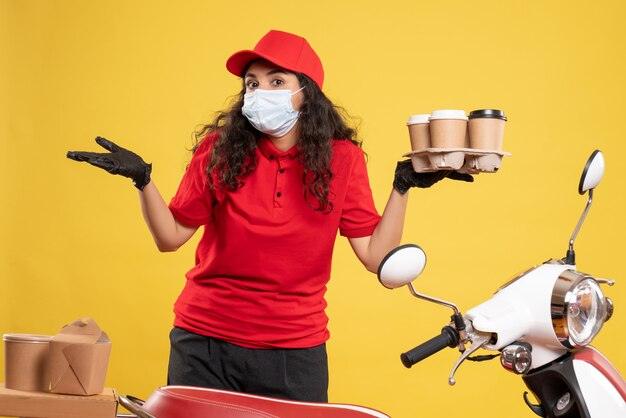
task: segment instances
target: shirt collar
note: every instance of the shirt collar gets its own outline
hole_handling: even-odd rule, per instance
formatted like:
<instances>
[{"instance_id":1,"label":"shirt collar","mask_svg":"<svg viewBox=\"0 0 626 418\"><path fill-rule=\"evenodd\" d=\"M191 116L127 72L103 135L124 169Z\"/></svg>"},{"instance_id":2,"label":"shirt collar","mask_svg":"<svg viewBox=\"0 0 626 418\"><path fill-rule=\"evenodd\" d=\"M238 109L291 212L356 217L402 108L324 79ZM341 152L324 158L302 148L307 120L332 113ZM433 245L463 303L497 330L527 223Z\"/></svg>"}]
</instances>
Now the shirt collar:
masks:
<instances>
[{"instance_id":1,"label":"shirt collar","mask_svg":"<svg viewBox=\"0 0 626 418\"><path fill-rule=\"evenodd\" d=\"M264 135L260 140L258 146L259 150L263 156L269 159L275 159L290 157L288 158L294 159L297 154L297 149L296 145L285 151L281 151L273 144L271 140Z\"/></svg>"}]
</instances>

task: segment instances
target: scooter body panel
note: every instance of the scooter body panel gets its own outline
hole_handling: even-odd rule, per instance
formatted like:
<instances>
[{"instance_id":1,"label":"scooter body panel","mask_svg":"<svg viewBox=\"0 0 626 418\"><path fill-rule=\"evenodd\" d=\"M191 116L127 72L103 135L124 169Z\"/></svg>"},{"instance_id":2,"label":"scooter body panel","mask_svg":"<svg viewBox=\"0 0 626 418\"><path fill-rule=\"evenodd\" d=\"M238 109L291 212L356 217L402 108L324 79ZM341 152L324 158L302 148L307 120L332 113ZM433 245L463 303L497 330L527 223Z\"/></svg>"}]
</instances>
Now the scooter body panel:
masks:
<instances>
[{"instance_id":1,"label":"scooter body panel","mask_svg":"<svg viewBox=\"0 0 626 418\"><path fill-rule=\"evenodd\" d=\"M473 308L466 313L465 317L471 320L474 328L483 332L493 333L497 335L497 341L493 344L486 345L484 349L493 350L499 350L516 341L529 342L533 347L533 356L532 369L538 368L558 358L567 352L555 335L550 316L550 309L552 290L557 279L563 271L575 267L561 264L543 264L528 272L500 290L485 302Z\"/></svg>"},{"instance_id":2,"label":"scooter body panel","mask_svg":"<svg viewBox=\"0 0 626 418\"><path fill-rule=\"evenodd\" d=\"M589 346L574 353L574 368L583 393L587 400L588 407L593 416L620 417L626 417L626 382L609 360L593 347Z\"/></svg>"},{"instance_id":3,"label":"scooter body panel","mask_svg":"<svg viewBox=\"0 0 626 418\"><path fill-rule=\"evenodd\" d=\"M588 362L574 359L573 364L574 370L583 396L591 418L621 418L626 417L626 403L623 397L610 380L593 364Z\"/></svg>"},{"instance_id":4,"label":"scooter body panel","mask_svg":"<svg viewBox=\"0 0 626 418\"><path fill-rule=\"evenodd\" d=\"M587 347L568 354L541 368L530 372L522 376L525 383L539 401L542 409L546 417L579 418L611 418L626 417L626 383L619 373L605 357L592 347Z\"/></svg>"}]
</instances>

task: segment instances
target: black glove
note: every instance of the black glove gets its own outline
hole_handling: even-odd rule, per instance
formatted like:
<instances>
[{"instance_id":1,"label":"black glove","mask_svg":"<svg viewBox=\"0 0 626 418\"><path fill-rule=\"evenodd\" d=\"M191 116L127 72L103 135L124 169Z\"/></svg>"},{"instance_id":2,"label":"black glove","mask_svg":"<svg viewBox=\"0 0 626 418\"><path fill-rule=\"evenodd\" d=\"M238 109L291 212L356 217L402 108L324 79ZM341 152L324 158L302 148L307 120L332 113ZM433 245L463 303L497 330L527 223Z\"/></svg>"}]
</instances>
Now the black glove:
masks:
<instances>
[{"instance_id":1,"label":"black glove","mask_svg":"<svg viewBox=\"0 0 626 418\"><path fill-rule=\"evenodd\" d=\"M419 173L415 172L412 165L411 160L404 160L397 163L393 185L393 186L399 193L404 194L412 187L425 188L430 187L439 181L447 177L451 179L469 182L473 182L473 178L472 175L459 173L451 170L442 170L433 172Z\"/></svg>"},{"instance_id":2,"label":"black glove","mask_svg":"<svg viewBox=\"0 0 626 418\"><path fill-rule=\"evenodd\" d=\"M141 157L134 153L121 147L106 139L101 137L96 137L96 142L104 148L111 152L109 153L79 152L70 150L67 154L67 158L77 161L85 161L92 165L103 169L112 174L117 174L132 179L133 183L139 190L143 190L146 185L150 182L151 164L145 163Z\"/></svg>"}]
</instances>

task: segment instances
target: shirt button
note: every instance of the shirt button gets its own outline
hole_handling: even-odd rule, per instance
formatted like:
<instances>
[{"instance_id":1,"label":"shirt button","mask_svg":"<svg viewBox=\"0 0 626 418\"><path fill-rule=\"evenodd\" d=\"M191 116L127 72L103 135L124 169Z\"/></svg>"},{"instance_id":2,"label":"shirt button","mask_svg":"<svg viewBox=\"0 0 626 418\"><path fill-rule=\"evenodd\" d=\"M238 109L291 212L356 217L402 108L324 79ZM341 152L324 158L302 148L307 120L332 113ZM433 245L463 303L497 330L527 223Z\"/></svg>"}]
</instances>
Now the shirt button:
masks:
<instances>
[{"instance_id":1,"label":"shirt button","mask_svg":"<svg viewBox=\"0 0 626 418\"><path fill-rule=\"evenodd\" d=\"M277 192L276 195L277 197L281 197L282 194L279 192Z\"/></svg>"},{"instance_id":2,"label":"shirt button","mask_svg":"<svg viewBox=\"0 0 626 418\"><path fill-rule=\"evenodd\" d=\"M285 170L284 169L280 169L279 172L279 173L283 174L281 173L284 173Z\"/></svg>"}]
</instances>

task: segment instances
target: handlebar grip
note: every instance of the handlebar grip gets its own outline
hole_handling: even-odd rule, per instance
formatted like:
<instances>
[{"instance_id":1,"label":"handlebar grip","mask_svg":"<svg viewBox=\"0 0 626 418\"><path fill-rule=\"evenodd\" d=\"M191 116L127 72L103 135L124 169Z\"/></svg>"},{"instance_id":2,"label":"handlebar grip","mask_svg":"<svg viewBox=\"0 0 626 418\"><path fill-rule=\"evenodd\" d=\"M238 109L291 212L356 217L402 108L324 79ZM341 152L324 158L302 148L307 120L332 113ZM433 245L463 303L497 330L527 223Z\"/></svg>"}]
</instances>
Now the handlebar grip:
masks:
<instances>
[{"instance_id":1,"label":"handlebar grip","mask_svg":"<svg viewBox=\"0 0 626 418\"><path fill-rule=\"evenodd\" d=\"M434 337L422 344L421 344L409 351L401 354L401 360L404 366L408 368L426 358L447 347L455 347L459 342L459 336L457 331L451 326L445 326L442 330L440 335Z\"/></svg>"}]
</instances>

